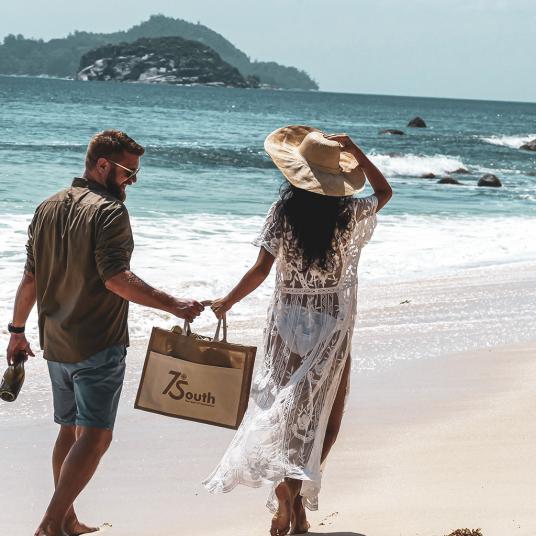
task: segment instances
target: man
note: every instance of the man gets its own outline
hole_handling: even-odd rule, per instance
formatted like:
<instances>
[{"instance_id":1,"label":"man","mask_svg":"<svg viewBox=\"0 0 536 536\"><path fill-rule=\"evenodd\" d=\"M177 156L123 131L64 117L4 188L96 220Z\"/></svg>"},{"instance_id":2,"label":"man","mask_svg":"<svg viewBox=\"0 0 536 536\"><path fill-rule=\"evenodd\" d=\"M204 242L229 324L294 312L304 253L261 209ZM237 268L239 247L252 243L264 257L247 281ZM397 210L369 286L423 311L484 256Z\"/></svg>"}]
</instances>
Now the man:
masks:
<instances>
[{"instance_id":1,"label":"man","mask_svg":"<svg viewBox=\"0 0 536 536\"><path fill-rule=\"evenodd\" d=\"M203 311L203 305L193 300L175 298L146 284L130 271L129 261L134 247L128 212L124 204L127 187L135 183L144 149L122 131L109 130L94 135L88 146L83 177L74 179L71 187L54 195L39 206L29 227L25 271L16 295L7 359L10 365L18 352L34 355L24 334L24 327L32 307L37 300L41 347L47 360L53 390L54 418L61 428L53 451L54 494L35 536L62 536L98 531L79 522L72 503L90 480L110 443L125 371L126 348L129 343L127 320L129 301L162 310L191 321Z\"/></svg>"}]
</instances>

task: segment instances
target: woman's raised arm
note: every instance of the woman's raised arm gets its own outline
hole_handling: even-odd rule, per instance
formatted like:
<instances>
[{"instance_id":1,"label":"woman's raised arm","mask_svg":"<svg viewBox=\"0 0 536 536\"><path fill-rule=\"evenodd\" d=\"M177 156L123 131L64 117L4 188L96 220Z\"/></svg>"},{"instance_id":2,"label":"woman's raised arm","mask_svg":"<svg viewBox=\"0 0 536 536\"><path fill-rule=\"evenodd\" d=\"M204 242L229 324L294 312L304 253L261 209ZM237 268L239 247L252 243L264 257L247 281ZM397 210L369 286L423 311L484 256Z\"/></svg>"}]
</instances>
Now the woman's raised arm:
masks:
<instances>
[{"instance_id":1,"label":"woman's raised arm","mask_svg":"<svg viewBox=\"0 0 536 536\"><path fill-rule=\"evenodd\" d=\"M356 158L360 166L363 170L378 200L377 212L391 199L393 193L392 188L382 173L356 144L351 140L349 136L343 134L339 135L328 136L329 139L339 142L344 149L352 153Z\"/></svg>"}]
</instances>

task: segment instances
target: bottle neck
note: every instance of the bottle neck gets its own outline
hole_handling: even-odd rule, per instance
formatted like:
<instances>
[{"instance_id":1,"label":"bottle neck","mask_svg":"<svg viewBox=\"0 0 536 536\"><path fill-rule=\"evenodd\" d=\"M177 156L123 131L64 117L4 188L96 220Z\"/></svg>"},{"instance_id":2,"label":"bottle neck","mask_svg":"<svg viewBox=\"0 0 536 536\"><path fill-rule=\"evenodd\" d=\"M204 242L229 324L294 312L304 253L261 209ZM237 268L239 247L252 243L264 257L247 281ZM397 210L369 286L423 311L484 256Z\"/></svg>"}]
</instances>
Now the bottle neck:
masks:
<instances>
[{"instance_id":1,"label":"bottle neck","mask_svg":"<svg viewBox=\"0 0 536 536\"><path fill-rule=\"evenodd\" d=\"M22 363L22 365L27 361L28 357L28 355L24 352L17 352L19 353L15 354L13 362L14 366L21 365Z\"/></svg>"}]
</instances>

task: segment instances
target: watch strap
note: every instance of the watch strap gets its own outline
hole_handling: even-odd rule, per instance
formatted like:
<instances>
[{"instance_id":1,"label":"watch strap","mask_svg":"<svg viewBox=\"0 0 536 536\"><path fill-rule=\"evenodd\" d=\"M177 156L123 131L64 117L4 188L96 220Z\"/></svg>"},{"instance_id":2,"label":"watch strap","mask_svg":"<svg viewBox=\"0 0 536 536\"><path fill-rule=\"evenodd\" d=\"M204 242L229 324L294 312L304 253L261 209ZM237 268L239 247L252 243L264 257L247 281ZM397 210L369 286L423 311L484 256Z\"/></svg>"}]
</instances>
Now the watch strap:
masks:
<instances>
[{"instance_id":1,"label":"watch strap","mask_svg":"<svg viewBox=\"0 0 536 536\"><path fill-rule=\"evenodd\" d=\"M20 334L24 333L25 331L25 326L20 327L16 327L11 323L8 324L8 329L9 333Z\"/></svg>"}]
</instances>

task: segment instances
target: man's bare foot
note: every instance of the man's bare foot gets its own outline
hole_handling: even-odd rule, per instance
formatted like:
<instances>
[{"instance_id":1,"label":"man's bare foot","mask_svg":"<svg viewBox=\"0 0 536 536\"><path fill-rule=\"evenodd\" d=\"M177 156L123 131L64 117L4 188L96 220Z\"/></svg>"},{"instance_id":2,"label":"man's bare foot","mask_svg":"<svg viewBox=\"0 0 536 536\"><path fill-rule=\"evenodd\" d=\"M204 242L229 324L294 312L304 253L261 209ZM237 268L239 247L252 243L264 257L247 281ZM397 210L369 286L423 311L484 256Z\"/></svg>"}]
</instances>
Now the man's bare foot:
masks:
<instances>
[{"instance_id":1,"label":"man's bare foot","mask_svg":"<svg viewBox=\"0 0 536 536\"><path fill-rule=\"evenodd\" d=\"M309 521L307 521L305 508L304 508L302 496L298 493L294 500L291 518L291 530L289 534L294 535L307 533L310 527Z\"/></svg>"},{"instance_id":2,"label":"man's bare foot","mask_svg":"<svg viewBox=\"0 0 536 536\"><path fill-rule=\"evenodd\" d=\"M278 485L275 490L275 494L279 502L279 506L277 511L272 520L270 532L270 536L286 536L290 529L293 497L291 496L291 492L287 483L287 479Z\"/></svg>"},{"instance_id":3,"label":"man's bare foot","mask_svg":"<svg viewBox=\"0 0 536 536\"><path fill-rule=\"evenodd\" d=\"M64 532L61 528L52 523L42 523L35 532L34 536L70 536Z\"/></svg>"},{"instance_id":4,"label":"man's bare foot","mask_svg":"<svg viewBox=\"0 0 536 536\"><path fill-rule=\"evenodd\" d=\"M76 515L65 520L64 525L64 531L70 536L79 536L99 531L99 527L91 527L79 522Z\"/></svg>"}]
</instances>

